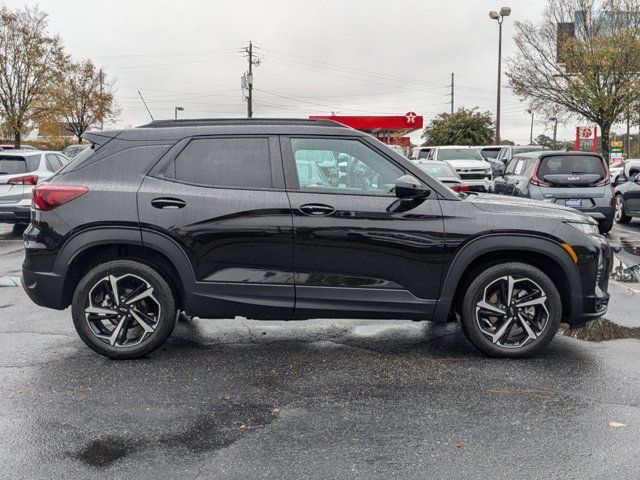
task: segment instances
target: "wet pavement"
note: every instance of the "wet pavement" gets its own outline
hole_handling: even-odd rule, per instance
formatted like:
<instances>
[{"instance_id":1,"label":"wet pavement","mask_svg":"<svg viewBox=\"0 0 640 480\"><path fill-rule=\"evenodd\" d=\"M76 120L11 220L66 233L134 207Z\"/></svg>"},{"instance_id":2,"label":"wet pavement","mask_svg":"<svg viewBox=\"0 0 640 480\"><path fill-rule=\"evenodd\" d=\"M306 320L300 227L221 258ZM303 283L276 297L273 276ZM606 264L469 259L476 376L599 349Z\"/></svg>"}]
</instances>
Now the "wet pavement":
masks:
<instances>
[{"instance_id":1,"label":"wet pavement","mask_svg":"<svg viewBox=\"0 0 640 480\"><path fill-rule=\"evenodd\" d=\"M556 338L545 352L533 359L516 361L490 359L477 352L462 336L457 326L397 321L316 320L303 322L208 321L202 320L181 321L169 341L153 355L139 361L111 361L94 354L79 341L67 312L45 311L30 303L20 287L0 287L0 478L264 478L514 478L637 478L640 470L640 344L638 339L640 283L612 282L613 302L606 319ZM21 260L19 237L0 225L0 277L18 277ZM612 233L611 242L626 245L631 256L640 238L640 220Z\"/></svg>"}]
</instances>

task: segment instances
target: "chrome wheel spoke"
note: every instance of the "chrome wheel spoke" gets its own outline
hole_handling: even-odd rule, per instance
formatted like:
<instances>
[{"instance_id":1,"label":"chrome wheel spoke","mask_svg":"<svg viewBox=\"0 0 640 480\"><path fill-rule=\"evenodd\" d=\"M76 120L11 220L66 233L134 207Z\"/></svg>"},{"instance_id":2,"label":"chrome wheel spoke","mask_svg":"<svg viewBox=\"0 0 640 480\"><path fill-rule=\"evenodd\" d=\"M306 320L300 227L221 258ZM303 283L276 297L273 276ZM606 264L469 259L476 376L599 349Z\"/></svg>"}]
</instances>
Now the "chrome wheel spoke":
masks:
<instances>
[{"instance_id":1,"label":"chrome wheel spoke","mask_svg":"<svg viewBox=\"0 0 640 480\"><path fill-rule=\"evenodd\" d=\"M529 278L506 275L491 282L485 287L482 299L476 303L476 325L492 344L505 348L520 348L529 343L538 339L544 330L550 317L546 304L548 297L539 285Z\"/></svg>"},{"instance_id":2,"label":"chrome wheel spoke","mask_svg":"<svg viewBox=\"0 0 640 480\"><path fill-rule=\"evenodd\" d=\"M88 305L85 309L86 320L93 334L102 341L112 346L124 348L139 345L154 333L162 314L160 302L154 295L154 288L144 279L132 274L126 274L118 276L109 275L98 281L90 291L88 297Z\"/></svg>"},{"instance_id":3,"label":"chrome wheel spoke","mask_svg":"<svg viewBox=\"0 0 640 480\"><path fill-rule=\"evenodd\" d=\"M117 315L118 313L117 311L112 309L99 307L90 306L85 309L85 313L90 314L106 315L109 316Z\"/></svg>"}]
</instances>

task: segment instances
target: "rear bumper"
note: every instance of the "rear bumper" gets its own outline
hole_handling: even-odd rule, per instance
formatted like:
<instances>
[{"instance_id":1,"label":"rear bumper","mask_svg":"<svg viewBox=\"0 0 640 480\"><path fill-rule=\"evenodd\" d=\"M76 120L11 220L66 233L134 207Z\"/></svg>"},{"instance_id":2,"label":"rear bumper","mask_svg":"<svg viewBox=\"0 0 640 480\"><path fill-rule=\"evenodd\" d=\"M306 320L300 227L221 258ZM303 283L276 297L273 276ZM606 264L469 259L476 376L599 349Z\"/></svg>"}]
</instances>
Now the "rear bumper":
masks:
<instances>
[{"instance_id":1,"label":"rear bumper","mask_svg":"<svg viewBox=\"0 0 640 480\"><path fill-rule=\"evenodd\" d=\"M30 219L30 205L22 206L24 205L15 204L17 205L6 206L0 205L0 223L29 223Z\"/></svg>"},{"instance_id":2,"label":"rear bumper","mask_svg":"<svg viewBox=\"0 0 640 480\"><path fill-rule=\"evenodd\" d=\"M609 206L605 206L601 207L596 206L596 207L589 209L578 209L583 213L593 218L598 221L608 221L613 220L615 213L615 208Z\"/></svg>"},{"instance_id":3,"label":"rear bumper","mask_svg":"<svg viewBox=\"0 0 640 480\"><path fill-rule=\"evenodd\" d=\"M62 310L68 306L62 304L63 294L62 296L63 280L60 276L53 273L34 272L23 267L22 272L22 284L25 291L31 300L36 304L43 307Z\"/></svg>"},{"instance_id":4,"label":"rear bumper","mask_svg":"<svg viewBox=\"0 0 640 480\"><path fill-rule=\"evenodd\" d=\"M468 186L470 191L489 192L492 182L489 180L470 180L462 179L462 184Z\"/></svg>"}]
</instances>

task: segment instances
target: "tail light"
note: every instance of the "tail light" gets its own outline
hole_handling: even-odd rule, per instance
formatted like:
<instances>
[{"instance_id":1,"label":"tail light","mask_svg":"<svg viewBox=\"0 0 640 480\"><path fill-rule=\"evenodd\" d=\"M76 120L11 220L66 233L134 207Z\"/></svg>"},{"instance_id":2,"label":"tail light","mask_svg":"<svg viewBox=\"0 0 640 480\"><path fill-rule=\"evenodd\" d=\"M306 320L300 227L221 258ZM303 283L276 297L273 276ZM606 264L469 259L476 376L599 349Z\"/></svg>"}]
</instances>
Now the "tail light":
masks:
<instances>
[{"instance_id":1,"label":"tail light","mask_svg":"<svg viewBox=\"0 0 640 480\"><path fill-rule=\"evenodd\" d=\"M452 189L455 192L464 192L469 191L469 186L467 185L455 185L457 186L453 186Z\"/></svg>"},{"instance_id":2,"label":"tail light","mask_svg":"<svg viewBox=\"0 0 640 480\"><path fill-rule=\"evenodd\" d=\"M36 187L33 192L32 207L34 210L45 211L50 211L75 199L83 195L88 192L88 188L80 186L69 186L47 185L41 185L43 186Z\"/></svg>"},{"instance_id":3,"label":"tail light","mask_svg":"<svg viewBox=\"0 0 640 480\"><path fill-rule=\"evenodd\" d=\"M36 185L38 182L38 176L34 175L26 175L28 176L16 177L12 178L8 180L7 184L20 185Z\"/></svg>"},{"instance_id":4,"label":"tail light","mask_svg":"<svg viewBox=\"0 0 640 480\"><path fill-rule=\"evenodd\" d=\"M531 175L530 182L532 185L539 186L544 186L548 187L549 183L539 178L538 178L537 174L540 166L540 161L538 161L535 166L533 171Z\"/></svg>"}]
</instances>

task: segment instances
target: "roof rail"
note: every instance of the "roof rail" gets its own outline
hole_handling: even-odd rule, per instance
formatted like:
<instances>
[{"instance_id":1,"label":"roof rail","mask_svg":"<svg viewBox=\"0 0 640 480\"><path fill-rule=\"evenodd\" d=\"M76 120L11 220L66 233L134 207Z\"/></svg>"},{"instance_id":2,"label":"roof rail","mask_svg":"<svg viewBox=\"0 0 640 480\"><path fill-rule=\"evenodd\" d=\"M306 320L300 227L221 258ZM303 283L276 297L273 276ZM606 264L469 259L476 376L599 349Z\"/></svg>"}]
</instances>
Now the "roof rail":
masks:
<instances>
[{"instance_id":1,"label":"roof rail","mask_svg":"<svg viewBox=\"0 0 640 480\"><path fill-rule=\"evenodd\" d=\"M317 126L338 127L349 128L344 125L336 121L323 119L319 120L309 119L283 118L204 118L200 119L157 120L155 120L147 124L142 125L136 128L159 128L182 127L213 126L238 125L280 125L303 126Z\"/></svg>"}]
</instances>

